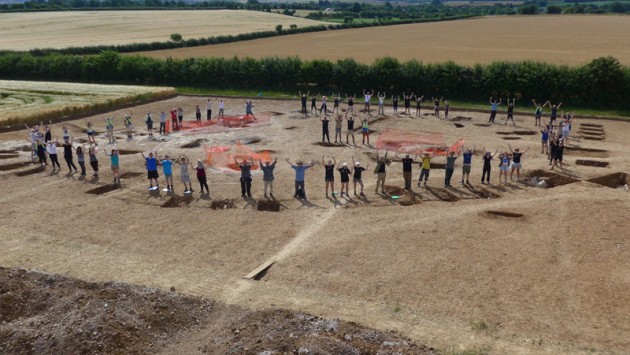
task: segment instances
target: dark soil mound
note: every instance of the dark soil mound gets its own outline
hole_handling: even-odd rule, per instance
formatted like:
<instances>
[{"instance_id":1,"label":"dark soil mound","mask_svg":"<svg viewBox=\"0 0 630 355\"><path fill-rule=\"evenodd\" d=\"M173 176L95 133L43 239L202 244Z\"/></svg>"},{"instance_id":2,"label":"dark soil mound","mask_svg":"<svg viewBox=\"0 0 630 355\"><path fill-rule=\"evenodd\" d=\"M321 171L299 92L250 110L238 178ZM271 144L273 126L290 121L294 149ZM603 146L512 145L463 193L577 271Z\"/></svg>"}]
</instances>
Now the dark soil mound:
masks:
<instances>
[{"instance_id":1,"label":"dark soil mound","mask_svg":"<svg viewBox=\"0 0 630 355\"><path fill-rule=\"evenodd\" d=\"M153 288L110 282L87 282L67 277L17 269L0 268L0 354L127 354L156 353L174 343L181 353L234 354L410 354L438 355L434 349L415 344L393 332L381 332L350 322L316 317L308 314L281 309L252 311L235 306L229 306L205 299L176 293L174 288L169 292Z\"/></svg>"},{"instance_id":2,"label":"dark soil mound","mask_svg":"<svg viewBox=\"0 0 630 355\"><path fill-rule=\"evenodd\" d=\"M612 188L618 188L628 184L628 180L629 175L623 172L615 173L587 180L587 181L605 186Z\"/></svg>"},{"instance_id":3,"label":"dark soil mound","mask_svg":"<svg viewBox=\"0 0 630 355\"><path fill-rule=\"evenodd\" d=\"M607 167L609 164L609 162L592 160L581 160L579 159L575 161L577 165L589 166L598 167Z\"/></svg>"},{"instance_id":4,"label":"dark soil mound","mask_svg":"<svg viewBox=\"0 0 630 355\"><path fill-rule=\"evenodd\" d=\"M484 214L488 216L497 217L519 218L523 218L524 216L523 214L510 212L500 211L485 211Z\"/></svg>"},{"instance_id":5,"label":"dark soil mound","mask_svg":"<svg viewBox=\"0 0 630 355\"><path fill-rule=\"evenodd\" d=\"M119 149L119 155L131 155L141 153L141 151L139 150L135 150Z\"/></svg>"},{"instance_id":6,"label":"dark soil mound","mask_svg":"<svg viewBox=\"0 0 630 355\"><path fill-rule=\"evenodd\" d=\"M73 353L92 354L153 352L181 337L188 331L203 324L213 309L213 301L145 287L139 287L111 282L102 283L86 282L66 277L15 269L0 268L0 305L0 322L0 353L23 354L64 354Z\"/></svg>"},{"instance_id":7,"label":"dark soil mound","mask_svg":"<svg viewBox=\"0 0 630 355\"><path fill-rule=\"evenodd\" d=\"M233 201L229 199L224 199L220 200L213 200L210 207L213 209L218 210L226 209L235 208L235 205Z\"/></svg>"},{"instance_id":8,"label":"dark soil mound","mask_svg":"<svg viewBox=\"0 0 630 355\"><path fill-rule=\"evenodd\" d=\"M160 206L160 207L171 208L181 207L189 205L192 201L193 200L192 196L173 196Z\"/></svg>"},{"instance_id":9,"label":"dark soil mound","mask_svg":"<svg viewBox=\"0 0 630 355\"><path fill-rule=\"evenodd\" d=\"M517 135L535 135L539 132L534 131L522 130L516 130L512 132Z\"/></svg>"},{"instance_id":10,"label":"dark soil mound","mask_svg":"<svg viewBox=\"0 0 630 355\"><path fill-rule=\"evenodd\" d=\"M502 139L507 140L517 140L521 139L521 137L505 136L507 137L502 137Z\"/></svg>"},{"instance_id":11,"label":"dark soil mound","mask_svg":"<svg viewBox=\"0 0 630 355\"><path fill-rule=\"evenodd\" d=\"M259 199L257 202L257 210L260 211L264 211L279 212L281 207L280 203L276 200L272 199Z\"/></svg>"},{"instance_id":12,"label":"dark soil mound","mask_svg":"<svg viewBox=\"0 0 630 355\"><path fill-rule=\"evenodd\" d=\"M86 191L86 193L91 194L100 195L113 191L120 189L120 185L116 185L108 184L110 185L105 185Z\"/></svg>"},{"instance_id":13,"label":"dark soil mound","mask_svg":"<svg viewBox=\"0 0 630 355\"><path fill-rule=\"evenodd\" d=\"M208 142L208 140L207 139L199 138L201 139L196 139L188 143L181 145L181 148L195 148L200 147L202 143Z\"/></svg>"},{"instance_id":14,"label":"dark soil mound","mask_svg":"<svg viewBox=\"0 0 630 355\"><path fill-rule=\"evenodd\" d=\"M451 119L453 122L468 121L472 120L472 117L458 116L455 117Z\"/></svg>"},{"instance_id":15,"label":"dark soil mound","mask_svg":"<svg viewBox=\"0 0 630 355\"><path fill-rule=\"evenodd\" d=\"M464 128L465 126L465 125L458 123L454 123L453 125L457 128Z\"/></svg>"}]
</instances>

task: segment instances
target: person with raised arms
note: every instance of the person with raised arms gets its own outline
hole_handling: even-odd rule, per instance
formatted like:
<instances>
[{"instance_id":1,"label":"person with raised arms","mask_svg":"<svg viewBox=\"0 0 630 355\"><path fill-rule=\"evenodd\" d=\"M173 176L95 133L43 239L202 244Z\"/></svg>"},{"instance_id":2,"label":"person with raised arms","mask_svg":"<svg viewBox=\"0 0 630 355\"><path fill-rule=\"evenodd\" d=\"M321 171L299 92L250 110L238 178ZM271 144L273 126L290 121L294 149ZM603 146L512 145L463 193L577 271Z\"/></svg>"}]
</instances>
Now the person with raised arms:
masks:
<instances>
[{"instance_id":1,"label":"person with raised arms","mask_svg":"<svg viewBox=\"0 0 630 355\"><path fill-rule=\"evenodd\" d=\"M327 108L327 96L323 95L321 101L320 112L319 112L321 115L322 111L326 117L328 115Z\"/></svg>"},{"instance_id":2,"label":"person with raised arms","mask_svg":"<svg viewBox=\"0 0 630 355\"><path fill-rule=\"evenodd\" d=\"M322 142L328 141L328 143L330 143L329 132L329 123L330 121L327 116L323 116L325 117L320 118L320 120L322 123Z\"/></svg>"},{"instance_id":3,"label":"person with raised arms","mask_svg":"<svg viewBox=\"0 0 630 355\"><path fill-rule=\"evenodd\" d=\"M499 165L500 171L499 182L500 184L502 182L501 178L504 177L503 183L507 184L507 175L510 167L510 163L511 159L509 153L505 152L499 156L500 165L499 163Z\"/></svg>"},{"instance_id":4,"label":"person with raised arms","mask_svg":"<svg viewBox=\"0 0 630 355\"><path fill-rule=\"evenodd\" d=\"M449 111L450 107L449 101L445 99L444 104L445 119L448 120Z\"/></svg>"},{"instance_id":5,"label":"person with raised arms","mask_svg":"<svg viewBox=\"0 0 630 355\"><path fill-rule=\"evenodd\" d=\"M371 116L370 105L371 98L373 94L373 91L371 90L366 91L364 88L363 92L365 104L364 109L364 113L369 113L367 114Z\"/></svg>"},{"instance_id":6,"label":"person with raised arms","mask_svg":"<svg viewBox=\"0 0 630 355\"><path fill-rule=\"evenodd\" d=\"M457 155L455 155L455 151L450 151L447 157L446 156L445 173L445 187L452 187L451 182L452 177L454 173L454 168L456 159L460 156L460 151L457 152Z\"/></svg>"},{"instance_id":7,"label":"person with raised arms","mask_svg":"<svg viewBox=\"0 0 630 355\"><path fill-rule=\"evenodd\" d=\"M347 119L347 125L346 140L346 144L349 144L349 136L352 136L353 144L356 145L355 141L354 130L354 117L351 116L351 117Z\"/></svg>"},{"instance_id":8,"label":"person with raised arms","mask_svg":"<svg viewBox=\"0 0 630 355\"><path fill-rule=\"evenodd\" d=\"M396 117L398 117L398 113L399 97L396 95L392 95L392 101L393 115Z\"/></svg>"},{"instance_id":9,"label":"person with raised arms","mask_svg":"<svg viewBox=\"0 0 630 355\"><path fill-rule=\"evenodd\" d=\"M58 160L57 147L57 140L52 140L46 143L46 148L54 171L57 169L61 170L60 169L60 165ZM56 166L57 168L54 167Z\"/></svg>"},{"instance_id":10,"label":"person with raised arms","mask_svg":"<svg viewBox=\"0 0 630 355\"><path fill-rule=\"evenodd\" d=\"M316 115L317 113L317 98L318 98L320 94L318 92L318 94L311 97L311 105L310 112L312 115L314 110Z\"/></svg>"},{"instance_id":11,"label":"person with raised arms","mask_svg":"<svg viewBox=\"0 0 630 355\"><path fill-rule=\"evenodd\" d=\"M507 117L505 123L506 126L509 120L511 120L513 124L513 126L515 126L514 117L514 110L516 98L513 98L510 102L510 98L508 96L507 101Z\"/></svg>"},{"instance_id":12,"label":"person with raised arms","mask_svg":"<svg viewBox=\"0 0 630 355\"><path fill-rule=\"evenodd\" d=\"M342 137L341 133L342 129L343 117L342 115L338 114L335 120L335 139L334 143L337 143L337 137L339 140L340 145L342 142Z\"/></svg>"},{"instance_id":13,"label":"person with raised arms","mask_svg":"<svg viewBox=\"0 0 630 355\"><path fill-rule=\"evenodd\" d=\"M434 112L435 117L440 118L440 103L443 99L443 97L441 97L438 99L434 97L433 96Z\"/></svg>"},{"instance_id":14,"label":"person with raised arms","mask_svg":"<svg viewBox=\"0 0 630 355\"><path fill-rule=\"evenodd\" d=\"M403 91L404 107L404 114L411 115L410 110L410 101L414 94L412 91L411 95L406 95Z\"/></svg>"},{"instance_id":15,"label":"person with raised arms","mask_svg":"<svg viewBox=\"0 0 630 355\"><path fill-rule=\"evenodd\" d=\"M150 111L146 116L145 121L147 128L148 139L153 139L153 122Z\"/></svg>"},{"instance_id":16,"label":"person with raised arms","mask_svg":"<svg viewBox=\"0 0 630 355\"><path fill-rule=\"evenodd\" d=\"M543 114L543 109L548 103L548 101L545 103L541 105L541 104L536 102L535 99L531 99L532 102L536 108L535 111L535 126L540 126L541 124L541 118Z\"/></svg>"},{"instance_id":17,"label":"person with raised arms","mask_svg":"<svg viewBox=\"0 0 630 355\"><path fill-rule=\"evenodd\" d=\"M301 102L301 108L300 112L302 116L307 116L307 104L308 96L310 93L310 91L307 91L309 92L303 94L300 90L299 93L299 94Z\"/></svg>"},{"instance_id":18,"label":"person with raised arms","mask_svg":"<svg viewBox=\"0 0 630 355\"><path fill-rule=\"evenodd\" d=\"M491 106L491 112L488 123L494 123L498 109L498 106L500 106L502 102L502 100L500 97L498 101L491 96L489 100L489 102Z\"/></svg>"},{"instance_id":19,"label":"person with raised arms","mask_svg":"<svg viewBox=\"0 0 630 355\"><path fill-rule=\"evenodd\" d=\"M201 160L197 160L197 164L195 168L196 170L196 174L198 181L200 185L200 194L204 194L204 187L206 191L206 194L209 194L209 190L207 182L206 171L206 169L204 165ZM192 192L192 188L190 191Z\"/></svg>"},{"instance_id":20,"label":"person with raised arms","mask_svg":"<svg viewBox=\"0 0 630 355\"><path fill-rule=\"evenodd\" d=\"M308 165L304 165L304 164L301 160L297 160L294 165L287 157L286 161L291 167L295 172L295 189L294 198L300 198L307 199L305 189L305 174L306 170L312 167L316 163L312 160Z\"/></svg>"},{"instance_id":21,"label":"person with raised arms","mask_svg":"<svg viewBox=\"0 0 630 355\"><path fill-rule=\"evenodd\" d=\"M517 177L517 181L520 180L520 171L522 168L522 155L530 149L528 148L522 151L521 152L519 148L512 149L512 148L508 143L508 146L512 154L512 159L513 159L511 167L510 178L512 181L513 179L513 175L516 170Z\"/></svg>"},{"instance_id":22,"label":"person with raised arms","mask_svg":"<svg viewBox=\"0 0 630 355\"><path fill-rule=\"evenodd\" d=\"M412 168L414 161L414 159L418 157L411 158L409 154L406 154L401 160L403 167L404 189L409 190L411 190L412 176Z\"/></svg>"},{"instance_id":23,"label":"person with raised arms","mask_svg":"<svg viewBox=\"0 0 630 355\"><path fill-rule=\"evenodd\" d=\"M424 95L423 95L419 97L416 95L415 94L412 98L416 101L416 111L415 113L416 117L420 117L421 115L421 106Z\"/></svg>"},{"instance_id":24,"label":"person with raised arms","mask_svg":"<svg viewBox=\"0 0 630 355\"><path fill-rule=\"evenodd\" d=\"M174 190L172 174L172 165L173 163L169 156L170 155L165 155L164 160L163 158L160 162L161 167L162 165L163 172L167 186L166 191L170 192Z\"/></svg>"},{"instance_id":25,"label":"person with raised arms","mask_svg":"<svg viewBox=\"0 0 630 355\"><path fill-rule=\"evenodd\" d=\"M347 118L348 114L353 115L354 115L354 99L356 98L356 94L352 94L351 96L348 96L348 94L345 94L347 102L347 106L345 114L346 119Z\"/></svg>"},{"instance_id":26,"label":"person with raised arms","mask_svg":"<svg viewBox=\"0 0 630 355\"><path fill-rule=\"evenodd\" d=\"M189 167L194 168L191 163L189 159L184 155L182 155L177 158L176 162L180 167L180 179L184 185L184 194L189 194L193 192L192 185L188 169Z\"/></svg>"},{"instance_id":27,"label":"person with raised arms","mask_svg":"<svg viewBox=\"0 0 630 355\"><path fill-rule=\"evenodd\" d=\"M93 176L97 178L98 178L98 174L99 170L97 153L96 146L89 145L88 148L88 152L89 162L91 167L93 171Z\"/></svg>"},{"instance_id":28,"label":"person with raised arms","mask_svg":"<svg viewBox=\"0 0 630 355\"><path fill-rule=\"evenodd\" d=\"M267 197L267 192L269 188L269 196L273 197L273 183L275 179L274 176L274 170L276 165L277 159L274 159L273 162L267 161L263 164L261 160L259 160L259 165L263 173L264 191L264 197Z\"/></svg>"},{"instance_id":29,"label":"person with raised arms","mask_svg":"<svg viewBox=\"0 0 630 355\"><path fill-rule=\"evenodd\" d=\"M338 167L338 170L340 174L341 190L340 195L343 196L344 194L344 189L345 191L346 197L349 197L349 190L348 192L349 184L349 178L351 171L348 167L346 162L345 164L345 161L339 169Z\"/></svg>"},{"instance_id":30,"label":"person with raised arms","mask_svg":"<svg viewBox=\"0 0 630 355\"><path fill-rule=\"evenodd\" d=\"M331 192L334 198L335 193L334 182L334 170L337 163L336 164L336 159L332 156L332 160L328 160L326 163L323 155L322 158L322 165L324 166L325 170L325 185L326 197L328 197L328 190L330 186Z\"/></svg>"},{"instance_id":31,"label":"person with raised arms","mask_svg":"<svg viewBox=\"0 0 630 355\"><path fill-rule=\"evenodd\" d=\"M257 119L253 112L253 108L254 106L251 100L247 100L245 101L246 107L245 111L246 111L245 115L248 116L252 116L255 122Z\"/></svg>"},{"instance_id":32,"label":"person with raised arms","mask_svg":"<svg viewBox=\"0 0 630 355\"><path fill-rule=\"evenodd\" d=\"M420 187L424 177L424 187L426 187L430 173L431 165L431 161L434 156L430 153L425 151L422 155L421 160L421 170L419 178L418 187Z\"/></svg>"},{"instance_id":33,"label":"person with raised arms","mask_svg":"<svg viewBox=\"0 0 630 355\"><path fill-rule=\"evenodd\" d=\"M251 168L253 164L253 161L251 157L247 159L243 159L240 164L235 156L234 161L239 168L241 173L240 177L241 193L241 197L245 197L245 193L250 198L252 197L251 192L251 185L252 181Z\"/></svg>"},{"instance_id":34,"label":"person with raised arms","mask_svg":"<svg viewBox=\"0 0 630 355\"><path fill-rule=\"evenodd\" d=\"M369 120L366 118L364 118L362 122L362 144L365 145L367 139L367 144L369 147L370 143L369 138L370 133L369 128Z\"/></svg>"},{"instance_id":35,"label":"person with raised arms","mask_svg":"<svg viewBox=\"0 0 630 355\"><path fill-rule=\"evenodd\" d=\"M354 157L352 157L353 165L353 179L354 195L357 195L357 184L361 185L360 186L360 196L365 196L364 193L364 184L362 180L362 172L368 169L369 167L369 163L364 169L361 165L359 161L355 161Z\"/></svg>"},{"instance_id":36,"label":"person with raised arms","mask_svg":"<svg viewBox=\"0 0 630 355\"><path fill-rule=\"evenodd\" d=\"M212 117L212 103L215 101L210 98L208 98L206 104L206 115L207 121L210 121Z\"/></svg>"},{"instance_id":37,"label":"person with raised arms","mask_svg":"<svg viewBox=\"0 0 630 355\"><path fill-rule=\"evenodd\" d=\"M384 156L380 156L377 148L376 153L377 163L373 173L377 174L377 179L375 193L378 193L379 185L382 194L385 194L384 188L386 177L386 165L389 165L391 162L387 158L388 153L386 152Z\"/></svg>"},{"instance_id":38,"label":"person with raised arms","mask_svg":"<svg viewBox=\"0 0 630 355\"><path fill-rule=\"evenodd\" d=\"M470 186L469 177L471 171L472 161L472 157L474 154L475 148L469 149L465 149L462 145L461 149L465 152L462 154L463 156L462 175L461 184L464 185L464 182Z\"/></svg>"},{"instance_id":39,"label":"person with raised arms","mask_svg":"<svg viewBox=\"0 0 630 355\"><path fill-rule=\"evenodd\" d=\"M552 104L548 99L546 103L550 108L550 118L549 125L551 125L553 127L556 121L557 117L557 113L561 106L562 106L562 102L561 102L557 105Z\"/></svg>"},{"instance_id":40,"label":"person with raised arms","mask_svg":"<svg viewBox=\"0 0 630 355\"><path fill-rule=\"evenodd\" d=\"M108 116L104 118L108 141L109 141L108 144L112 144L115 143L114 130L114 125L115 115L110 116L112 117Z\"/></svg>"},{"instance_id":41,"label":"person with raised arms","mask_svg":"<svg viewBox=\"0 0 630 355\"><path fill-rule=\"evenodd\" d=\"M167 113L164 111L160 111L160 119L159 134L162 135L166 135L166 131Z\"/></svg>"},{"instance_id":42,"label":"person with raised arms","mask_svg":"<svg viewBox=\"0 0 630 355\"><path fill-rule=\"evenodd\" d=\"M335 93L332 94L333 100L333 108L332 113L339 113L339 107L341 100L340 93L335 94Z\"/></svg>"},{"instance_id":43,"label":"person with raised arms","mask_svg":"<svg viewBox=\"0 0 630 355\"><path fill-rule=\"evenodd\" d=\"M142 159L145 159L145 163L148 175L148 179L150 183L149 190L159 190L159 184L158 179L159 177L157 169L159 159L157 155L154 155L153 151L150 151L148 157L145 156L143 152L141 152ZM156 188L153 187L153 180L155 180Z\"/></svg>"},{"instance_id":44,"label":"person with raised arms","mask_svg":"<svg viewBox=\"0 0 630 355\"><path fill-rule=\"evenodd\" d=\"M75 173L76 172L78 171L76 167L73 162L73 138L71 139L65 139L63 145L62 144L64 151L64 159L66 162L69 169L69 172L72 173L73 168Z\"/></svg>"},{"instance_id":45,"label":"person with raised arms","mask_svg":"<svg viewBox=\"0 0 630 355\"><path fill-rule=\"evenodd\" d=\"M110 157L111 169L114 176L114 184L118 183L119 185L120 183L120 172L119 174L120 169L119 150L116 148L112 148L109 154L106 149L103 150L104 154L105 154Z\"/></svg>"},{"instance_id":46,"label":"person with raised arms","mask_svg":"<svg viewBox=\"0 0 630 355\"><path fill-rule=\"evenodd\" d=\"M133 127L131 117L132 117L132 113L127 113L129 114L125 114L124 119L124 123L127 135L127 140L131 140L133 139L132 135L133 131Z\"/></svg>"},{"instance_id":47,"label":"person with raised arms","mask_svg":"<svg viewBox=\"0 0 630 355\"><path fill-rule=\"evenodd\" d=\"M549 132L547 128L545 127L540 131L541 133L541 154L549 154L549 148L548 150L549 140Z\"/></svg>"},{"instance_id":48,"label":"person with raised arms","mask_svg":"<svg viewBox=\"0 0 630 355\"><path fill-rule=\"evenodd\" d=\"M386 97L386 93L384 92L383 91L382 96L380 92L377 93L378 101L378 115L384 115L384 100Z\"/></svg>"},{"instance_id":49,"label":"person with raised arms","mask_svg":"<svg viewBox=\"0 0 630 355\"><path fill-rule=\"evenodd\" d=\"M484 180L485 180L487 185L490 185L490 180L491 168L492 160L497 153L496 151L493 155L489 150L484 152L485 153L483 157L482 156L483 164L482 175L481 179L481 183L484 184Z\"/></svg>"}]
</instances>

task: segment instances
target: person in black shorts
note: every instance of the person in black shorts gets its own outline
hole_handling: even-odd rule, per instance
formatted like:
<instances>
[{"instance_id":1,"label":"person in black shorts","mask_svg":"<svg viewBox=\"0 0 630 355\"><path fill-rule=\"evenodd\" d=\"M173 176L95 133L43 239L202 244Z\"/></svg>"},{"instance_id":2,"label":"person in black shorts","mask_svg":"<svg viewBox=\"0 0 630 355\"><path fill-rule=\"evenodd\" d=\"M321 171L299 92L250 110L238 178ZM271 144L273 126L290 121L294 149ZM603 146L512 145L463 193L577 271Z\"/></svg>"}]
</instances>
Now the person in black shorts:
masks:
<instances>
[{"instance_id":1,"label":"person in black shorts","mask_svg":"<svg viewBox=\"0 0 630 355\"><path fill-rule=\"evenodd\" d=\"M318 92L318 94L311 97L311 107L310 112L312 115L314 110L316 115L318 110L317 107L317 96L318 98L320 94Z\"/></svg>"},{"instance_id":2,"label":"person in black shorts","mask_svg":"<svg viewBox=\"0 0 630 355\"><path fill-rule=\"evenodd\" d=\"M334 186L334 170L336 163L336 161L334 157L326 162L324 160L324 156L322 156L322 165L323 163L325 169L325 173L326 197L328 197L328 189L330 185L331 193L334 197L335 193Z\"/></svg>"},{"instance_id":3,"label":"person in black shorts","mask_svg":"<svg viewBox=\"0 0 630 355\"><path fill-rule=\"evenodd\" d=\"M401 161L403 165L403 172L404 182L405 186L404 189L409 190L411 190L412 176L412 166L415 158L411 158L409 154L407 154Z\"/></svg>"},{"instance_id":4,"label":"person in black shorts","mask_svg":"<svg viewBox=\"0 0 630 355\"><path fill-rule=\"evenodd\" d=\"M424 95L419 97L418 98L415 94L413 98L414 98L416 102L416 117L420 117L421 113L421 105Z\"/></svg>"},{"instance_id":5,"label":"person in black shorts","mask_svg":"<svg viewBox=\"0 0 630 355\"><path fill-rule=\"evenodd\" d=\"M329 123L330 121L327 116L325 116L321 119L322 125L322 142L326 142L325 141L326 138L329 144L330 143L329 132Z\"/></svg>"},{"instance_id":6,"label":"person in black shorts","mask_svg":"<svg viewBox=\"0 0 630 355\"><path fill-rule=\"evenodd\" d=\"M354 195L357 195L357 190L356 192L357 184L361 185L360 186L360 196L365 196L364 193L364 185L362 181L362 172L369 168L369 163L366 168L361 167L360 162L354 160L354 157L352 157L353 165L353 177Z\"/></svg>"},{"instance_id":7,"label":"person in black shorts","mask_svg":"<svg viewBox=\"0 0 630 355\"><path fill-rule=\"evenodd\" d=\"M339 105L341 100L340 95L339 93L335 94L333 92L332 98L333 96L333 102L334 104L332 112L338 114L339 112Z\"/></svg>"},{"instance_id":8,"label":"person in black shorts","mask_svg":"<svg viewBox=\"0 0 630 355\"><path fill-rule=\"evenodd\" d=\"M552 132L553 133L550 133L549 143L548 152L549 165L551 166L555 157L558 144L558 140L556 136L556 133Z\"/></svg>"},{"instance_id":9,"label":"person in black shorts","mask_svg":"<svg viewBox=\"0 0 630 355\"><path fill-rule=\"evenodd\" d=\"M561 101L558 105L554 105L548 100L547 99L546 105L549 105L550 109L550 120L549 125L553 127L556 121L557 117L557 113L561 106L562 106L562 102Z\"/></svg>"},{"instance_id":10,"label":"person in black shorts","mask_svg":"<svg viewBox=\"0 0 630 355\"><path fill-rule=\"evenodd\" d=\"M398 117L398 111L399 97L396 95L392 95L392 104L394 116Z\"/></svg>"},{"instance_id":11,"label":"person in black shorts","mask_svg":"<svg viewBox=\"0 0 630 355\"><path fill-rule=\"evenodd\" d=\"M307 114L307 100L308 96L310 93L310 91L306 92L308 93L302 94L300 90L299 93L301 100L301 114L304 116L308 115Z\"/></svg>"},{"instance_id":12,"label":"person in black shorts","mask_svg":"<svg viewBox=\"0 0 630 355\"><path fill-rule=\"evenodd\" d=\"M520 170L522 169L522 165L521 160L523 154L527 152L530 149L528 148L521 152L519 148L513 149L508 143L508 146L512 154L512 162L510 176L511 180L513 180L513 175L516 170L517 177L517 181L520 180Z\"/></svg>"},{"instance_id":13,"label":"person in black shorts","mask_svg":"<svg viewBox=\"0 0 630 355\"><path fill-rule=\"evenodd\" d=\"M508 122L510 119L515 127L515 124L513 114L515 103L516 98L513 98L510 102L510 98L508 96L507 101L507 117L505 123L506 126Z\"/></svg>"},{"instance_id":14,"label":"person in black shorts","mask_svg":"<svg viewBox=\"0 0 630 355\"><path fill-rule=\"evenodd\" d=\"M337 170L340 172L341 190L340 195L343 196L344 194L344 187L345 189L345 193L348 198L349 195L348 190L349 180L349 176L351 172L346 163L345 162L341 165L343 166Z\"/></svg>"},{"instance_id":15,"label":"person in black shorts","mask_svg":"<svg viewBox=\"0 0 630 355\"><path fill-rule=\"evenodd\" d=\"M560 137L557 141L557 143L553 159L551 170L553 170L555 166L559 166L562 172L563 170L564 172L563 165L563 156L564 144L564 140L562 136L560 136Z\"/></svg>"},{"instance_id":16,"label":"person in black shorts","mask_svg":"<svg viewBox=\"0 0 630 355\"><path fill-rule=\"evenodd\" d=\"M349 113L352 115L354 114L354 107L353 109L354 103L354 99L356 98L356 94L351 95L353 96L348 96L346 93L347 107L345 114L345 117L347 117Z\"/></svg>"},{"instance_id":17,"label":"person in black shorts","mask_svg":"<svg viewBox=\"0 0 630 355\"><path fill-rule=\"evenodd\" d=\"M351 116L351 117L347 119L347 127L346 140L346 144L349 144L349 139L348 141L349 136L352 136L353 144L356 145L355 141L354 130L354 117Z\"/></svg>"},{"instance_id":18,"label":"person in black shorts","mask_svg":"<svg viewBox=\"0 0 630 355\"><path fill-rule=\"evenodd\" d=\"M404 114L411 115L410 110L410 103L411 97L415 96L414 95L414 93L411 93L411 95L407 95L403 92L404 105L405 111L404 109Z\"/></svg>"},{"instance_id":19,"label":"person in black shorts","mask_svg":"<svg viewBox=\"0 0 630 355\"><path fill-rule=\"evenodd\" d=\"M500 97L498 101L491 96L489 102L491 105L491 112L488 123L494 123L498 109L498 106L500 106L502 102L502 100Z\"/></svg>"},{"instance_id":20,"label":"person in black shorts","mask_svg":"<svg viewBox=\"0 0 630 355\"><path fill-rule=\"evenodd\" d=\"M439 115L440 109L440 102L442 101L443 97L442 97L439 99L433 97L434 109L434 113L435 117L439 118L441 116Z\"/></svg>"}]
</instances>

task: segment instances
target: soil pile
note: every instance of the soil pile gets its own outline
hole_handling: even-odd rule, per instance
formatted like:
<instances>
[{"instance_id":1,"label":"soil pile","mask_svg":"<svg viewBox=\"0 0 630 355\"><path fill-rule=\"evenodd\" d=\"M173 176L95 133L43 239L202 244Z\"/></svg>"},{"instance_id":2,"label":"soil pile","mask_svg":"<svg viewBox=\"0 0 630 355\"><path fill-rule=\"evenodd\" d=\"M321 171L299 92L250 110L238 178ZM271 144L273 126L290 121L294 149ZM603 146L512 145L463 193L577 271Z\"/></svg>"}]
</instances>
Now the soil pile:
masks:
<instances>
[{"instance_id":1,"label":"soil pile","mask_svg":"<svg viewBox=\"0 0 630 355\"><path fill-rule=\"evenodd\" d=\"M25 353L48 354L71 353L154 353L174 344L179 348L213 354L218 353L337 353L352 354L375 353L437 354L434 349L414 344L409 340L392 333L376 331L351 322L324 319L308 314L279 309L275 310L251 311L197 297L157 289L112 282L87 282L67 277L25 270L0 268L0 322L0 353Z\"/></svg>"}]
</instances>

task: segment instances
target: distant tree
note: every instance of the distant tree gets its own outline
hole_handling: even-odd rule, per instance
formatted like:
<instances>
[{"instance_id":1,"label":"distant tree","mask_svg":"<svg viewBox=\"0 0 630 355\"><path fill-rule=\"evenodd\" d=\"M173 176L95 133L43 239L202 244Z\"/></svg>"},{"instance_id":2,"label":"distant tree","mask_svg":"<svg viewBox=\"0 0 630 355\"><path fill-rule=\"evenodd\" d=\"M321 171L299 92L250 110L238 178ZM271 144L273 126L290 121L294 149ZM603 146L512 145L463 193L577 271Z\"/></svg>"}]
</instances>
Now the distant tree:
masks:
<instances>
[{"instance_id":1,"label":"distant tree","mask_svg":"<svg viewBox=\"0 0 630 355\"><path fill-rule=\"evenodd\" d=\"M562 9L560 6L554 5L549 5L548 7L547 5L546 12L548 14L560 14L562 13Z\"/></svg>"},{"instance_id":2,"label":"distant tree","mask_svg":"<svg viewBox=\"0 0 630 355\"><path fill-rule=\"evenodd\" d=\"M344 23L352 23L353 21L353 17L349 16L345 16L347 17L344 17Z\"/></svg>"},{"instance_id":3,"label":"distant tree","mask_svg":"<svg viewBox=\"0 0 630 355\"><path fill-rule=\"evenodd\" d=\"M295 24L291 24L290 27L290 29L297 29L298 26Z\"/></svg>"},{"instance_id":4,"label":"distant tree","mask_svg":"<svg viewBox=\"0 0 630 355\"><path fill-rule=\"evenodd\" d=\"M176 42L181 42L182 40L183 39L181 34L177 33L174 33L170 35L170 37L171 41Z\"/></svg>"},{"instance_id":5,"label":"distant tree","mask_svg":"<svg viewBox=\"0 0 630 355\"><path fill-rule=\"evenodd\" d=\"M357 2L355 2L352 7L352 12L356 12L357 13L361 12L361 4Z\"/></svg>"},{"instance_id":6,"label":"distant tree","mask_svg":"<svg viewBox=\"0 0 630 355\"><path fill-rule=\"evenodd\" d=\"M277 26L276 24L275 31L278 33L282 32L282 30L283 26L280 24L278 24Z\"/></svg>"},{"instance_id":7,"label":"distant tree","mask_svg":"<svg viewBox=\"0 0 630 355\"><path fill-rule=\"evenodd\" d=\"M523 6L519 8L519 12L524 15L534 15L538 13L538 8L536 5L532 4L524 6Z\"/></svg>"}]
</instances>

